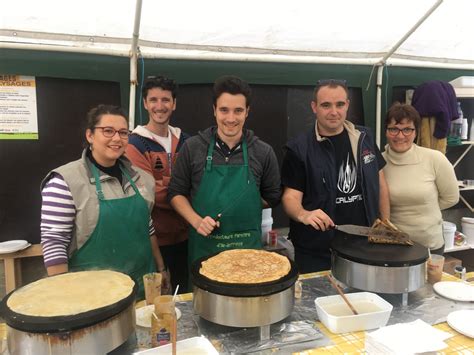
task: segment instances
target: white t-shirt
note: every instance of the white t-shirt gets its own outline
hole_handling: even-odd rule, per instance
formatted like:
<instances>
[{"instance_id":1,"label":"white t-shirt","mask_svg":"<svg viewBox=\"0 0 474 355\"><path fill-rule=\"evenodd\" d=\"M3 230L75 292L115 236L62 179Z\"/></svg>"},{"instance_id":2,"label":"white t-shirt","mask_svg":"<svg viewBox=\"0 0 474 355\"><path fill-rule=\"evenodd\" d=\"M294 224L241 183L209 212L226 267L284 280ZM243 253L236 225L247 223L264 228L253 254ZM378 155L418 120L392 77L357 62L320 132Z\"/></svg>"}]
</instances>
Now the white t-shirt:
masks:
<instances>
[{"instance_id":1,"label":"white t-shirt","mask_svg":"<svg viewBox=\"0 0 474 355\"><path fill-rule=\"evenodd\" d=\"M149 131L153 139L157 142L164 147L167 153L171 153L171 146L172 142L171 139L171 135L172 135L170 130L168 127L168 135L167 137L163 137L156 134L150 131Z\"/></svg>"}]
</instances>

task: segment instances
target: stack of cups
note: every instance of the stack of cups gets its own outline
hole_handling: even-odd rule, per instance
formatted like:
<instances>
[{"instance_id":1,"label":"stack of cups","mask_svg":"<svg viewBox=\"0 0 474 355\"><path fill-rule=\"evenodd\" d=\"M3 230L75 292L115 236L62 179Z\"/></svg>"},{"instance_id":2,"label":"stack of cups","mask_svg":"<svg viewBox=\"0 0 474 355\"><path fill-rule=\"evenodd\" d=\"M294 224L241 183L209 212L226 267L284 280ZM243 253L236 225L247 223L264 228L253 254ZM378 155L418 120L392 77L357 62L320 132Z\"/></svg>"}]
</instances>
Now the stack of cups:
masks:
<instances>
[{"instance_id":1,"label":"stack of cups","mask_svg":"<svg viewBox=\"0 0 474 355\"><path fill-rule=\"evenodd\" d=\"M445 250L453 248L456 229L456 224L447 221L443 221L442 226L443 224L443 233L445 244Z\"/></svg>"},{"instance_id":2,"label":"stack of cups","mask_svg":"<svg viewBox=\"0 0 474 355\"><path fill-rule=\"evenodd\" d=\"M272 208L262 209L262 226L261 224L262 232L262 244L267 246L269 237L269 233L272 229L273 220L272 215Z\"/></svg>"}]
</instances>

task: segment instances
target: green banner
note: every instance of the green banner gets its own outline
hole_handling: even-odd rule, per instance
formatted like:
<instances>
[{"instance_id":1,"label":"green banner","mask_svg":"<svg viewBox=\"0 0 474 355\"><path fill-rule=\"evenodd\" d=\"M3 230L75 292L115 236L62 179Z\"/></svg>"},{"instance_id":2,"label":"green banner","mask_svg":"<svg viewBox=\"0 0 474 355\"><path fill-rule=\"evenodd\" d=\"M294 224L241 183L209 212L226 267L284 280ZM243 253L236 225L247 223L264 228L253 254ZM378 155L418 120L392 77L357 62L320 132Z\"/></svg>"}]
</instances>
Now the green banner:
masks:
<instances>
[{"instance_id":1,"label":"green banner","mask_svg":"<svg viewBox=\"0 0 474 355\"><path fill-rule=\"evenodd\" d=\"M38 140L39 138L39 134L37 133L0 133L0 140Z\"/></svg>"}]
</instances>

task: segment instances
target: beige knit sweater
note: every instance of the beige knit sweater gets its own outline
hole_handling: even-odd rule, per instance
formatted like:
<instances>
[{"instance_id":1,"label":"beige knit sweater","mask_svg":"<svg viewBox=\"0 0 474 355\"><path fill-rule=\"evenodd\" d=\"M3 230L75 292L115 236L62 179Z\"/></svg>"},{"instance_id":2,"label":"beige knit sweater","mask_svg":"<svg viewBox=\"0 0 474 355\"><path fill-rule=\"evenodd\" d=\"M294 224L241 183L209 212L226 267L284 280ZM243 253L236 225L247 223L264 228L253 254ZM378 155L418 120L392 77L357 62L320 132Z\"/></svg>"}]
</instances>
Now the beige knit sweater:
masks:
<instances>
[{"instance_id":1,"label":"beige knit sweater","mask_svg":"<svg viewBox=\"0 0 474 355\"><path fill-rule=\"evenodd\" d=\"M441 210L448 208L456 204L459 199L459 191L457 181L453 167L446 157L438 151L418 146L414 144L407 152L401 153L394 152L387 144L383 155L387 163L383 170L389 187L391 212L390 219L398 228L410 235L411 239L431 249L438 249L444 244L442 226L442 217Z\"/></svg>"}]
</instances>

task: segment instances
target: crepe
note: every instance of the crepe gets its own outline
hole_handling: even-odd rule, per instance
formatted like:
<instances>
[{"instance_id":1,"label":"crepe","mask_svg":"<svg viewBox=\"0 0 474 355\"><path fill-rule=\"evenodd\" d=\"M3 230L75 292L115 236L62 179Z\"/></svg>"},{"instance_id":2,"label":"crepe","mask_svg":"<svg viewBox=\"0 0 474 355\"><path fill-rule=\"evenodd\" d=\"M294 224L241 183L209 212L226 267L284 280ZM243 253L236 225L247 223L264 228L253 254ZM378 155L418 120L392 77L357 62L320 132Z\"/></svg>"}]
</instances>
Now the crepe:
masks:
<instances>
[{"instance_id":1,"label":"crepe","mask_svg":"<svg viewBox=\"0 0 474 355\"><path fill-rule=\"evenodd\" d=\"M235 249L221 252L217 255L212 257L201 263L200 274L212 280L227 283L254 284L278 280L289 273L291 266L288 258L274 252L269 252L264 250L244 249Z\"/></svg>"},{"instance_id":2,"label":"crepe","mask_svg":"<svg viewBox=\"0 0 474 355\"><path fill-rule=\"evenodd\" d=\"M113 304L129 296L133 292L134 282L128 275L108 270L99 270L97 271L86 271L67 273L42 279L27 285L15 291L8 299L7 306L14 312L25 315L46 317L57 316L70 316L90 311Z\"/></svg>"},{"instance_id":3,"label":"crepe","mask_svg":"<svg viewBox=\"0 0 474 355\"><path fill-rule=\"evenodd\" d=\"M387 244L413 245L412 241L403 237L397 238L397 234L394 234L394 236L389 238L389 237L370 235L368 237L368 241L372 243ZM379 230L388 230L396 232L401 232L398 228L387 219L381 220L377 218L371 228Z\"/></svg>"}]
</instances>

